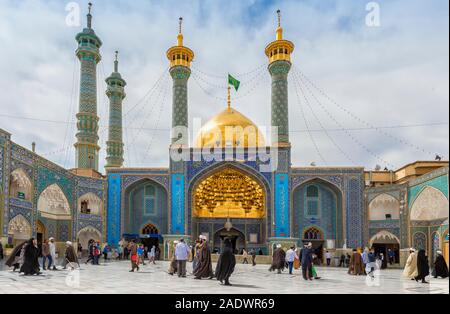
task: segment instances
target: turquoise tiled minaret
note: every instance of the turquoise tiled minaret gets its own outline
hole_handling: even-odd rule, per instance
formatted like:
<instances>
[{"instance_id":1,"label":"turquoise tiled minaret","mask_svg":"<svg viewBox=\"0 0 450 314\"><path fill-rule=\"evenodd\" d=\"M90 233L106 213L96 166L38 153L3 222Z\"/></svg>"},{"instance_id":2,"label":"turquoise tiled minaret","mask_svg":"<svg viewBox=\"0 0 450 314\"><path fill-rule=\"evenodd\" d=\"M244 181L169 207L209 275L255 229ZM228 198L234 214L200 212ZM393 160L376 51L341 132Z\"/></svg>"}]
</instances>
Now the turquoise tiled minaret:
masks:
<instances>
[{"instance_id":1,"label":"turquoise tiled minaret","mask_svg":"<svg viewBox=\"0 0 450 314\"><path fill-rule=\"evenodd\" d=\"M190 66L194 58L194 52L183 45L182 24L182 18L180 18L179 31L177 38L177 45L171 48L167 52L167 57L170 63L170 73L173 80L173 92L172 115L172 129L179 127L188 127L188 90L187 85L191 73ZM187 146L188 144L187 137L181 144L179 135L175 131L172 135L171 143L173 144L176 142L182 146Z\"/></svg>"},{"instance_id":2,"label":"turquoise tiled minaret","mask_svg":"<svg viewBox=\"0 0 450 314\"><path fill-rule=\"evenodd\" d=\"M272 127L278 127L278 132L273 140L273 145L281 147L290 147L289 134L289 121L288 98L288 75L291 68L291 55L294 50L294 45L292 42L283 39L283 31L281 24L280 12L278 9L278 27L276 31L276 40L271 43L267 46L265 51L267 56L269 59L269 67L268 67L272 80L271 118Z\"/></svg>"},{"instance_id":3,"label":"turquoise tiled minaret","mask_svg":"<svg viewBox=\"0 0 450 314\"><path fill-rule=\"evenodd\" d=\"M99 153L100 147L98 143L99 138L98 133L99 118L97 115L97 64L101 61L101 56L99 50L102 45L102 42L92 28L91 4L89 4L89 13L87 16L87 26L81 33L77 34L76 39L78 43L78 48L76 54L81 64L80 86L79 105L79 111L77 115L77 127L78 131L76 135L77 141L75 145L76 153L76 168L83 169L92 169L98 171L99 157Z\"/></svg>"},{"instance_id":4,"label":"turquoise tiled minaret","mask_svg":"<svg viewBox=\"0 0 450 314\"><path fill-rule=\"evenodd\" d=\"M105 168L119 168L123 166L124 158L123 159L124 153L123 133L122 124L122 101L126 96L125 91L126 81L121 76L118 70L118 53L116 50L116 58L114 64L114 72L106 80L107 85L108 85L106 93L110 101L109 112L109 134L107 143L107 155L106 159L107 163Z\"/></svg>"}]
</instances>

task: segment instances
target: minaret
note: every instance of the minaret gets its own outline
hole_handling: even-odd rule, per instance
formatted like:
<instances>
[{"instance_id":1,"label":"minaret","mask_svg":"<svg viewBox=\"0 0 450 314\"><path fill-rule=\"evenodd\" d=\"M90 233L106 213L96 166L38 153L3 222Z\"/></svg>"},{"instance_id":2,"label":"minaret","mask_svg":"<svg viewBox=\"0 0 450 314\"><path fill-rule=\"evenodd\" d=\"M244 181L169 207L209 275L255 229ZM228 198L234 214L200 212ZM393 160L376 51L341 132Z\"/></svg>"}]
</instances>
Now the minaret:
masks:
<instances>
[{"instance_id":1,"label":"minaret","mask_svg":"<svg viewBox=\"0 0 450 314\"><path fill-rule=\"evenodd\" d=\"M288 76L291 66L291 55L294 50L294 44L291 42L283 39L283 30L281 26L281 11L278 9L278 27L276 31L276 40L271 43L266 47L265 52L269 60L269 71L272 78L271 122L273 127L278 127L278 133L273 140L273 145L280 147L290 147L289 134L289 124L288 101Z\"/></svg>"},{"instance_id":2,"label":"minaret","mask_svg":"<svg viewBox=\"0 0 450 314\"><path fill-rule=\"evenodd\" d=\"M99 153L100 148L98 144L99 137L98 134L99 117L97 115L97 95L96 68L101 59L99 50L102 45L101 41L92 28L92 17L91 12L92 4L89 2L89 12L87 16L87 26L81 33L77 34L76 39L78 43L78 48L76 54L81 64L80 86L79 107L79 111L77 115L77 124L78 132L76 135L77 141L75 145L76 153L76 168L83 169L92 169L98 171Z\"/></svg>"},{"instance_id":3,"label":"minaret","mask_svg":"<svg viewBox=\"0 0 450 314\"><path fill-rule=\"evenodd\" d=\"M177 45L171 48L167 52L167 57L170 62L170 73L173 80L173 90L172 113L172 128L173 130L178 127L188 127L188 93L187 84L191 73L190 66L194 58L194 52L183 45L182 24L183 19L180 16L179 23L179 33L177 39ZM179 143L180 134L179 136L177 131L172 134L171 144L178 142L181 146L185 147L189 146L187 137L183 143Z\"/></svg>"},{"instance_id":4,"label":"minaret","mask_svg":"<svg viewBox=\"0 0 450 314\"><path fill-rule=\"evenodd\" d=\"M118 70L118 51L116 51L114 66L114 72L106 80L107 85L108 85L106 93L110 101L109 112L109 134L107 143L107 155L106 159L107 163L105 168L119 168L123 166L124 147L122 129L122 102L126 95L124 89L126 82L121 76Z\"/></svg>"}]
</instances>

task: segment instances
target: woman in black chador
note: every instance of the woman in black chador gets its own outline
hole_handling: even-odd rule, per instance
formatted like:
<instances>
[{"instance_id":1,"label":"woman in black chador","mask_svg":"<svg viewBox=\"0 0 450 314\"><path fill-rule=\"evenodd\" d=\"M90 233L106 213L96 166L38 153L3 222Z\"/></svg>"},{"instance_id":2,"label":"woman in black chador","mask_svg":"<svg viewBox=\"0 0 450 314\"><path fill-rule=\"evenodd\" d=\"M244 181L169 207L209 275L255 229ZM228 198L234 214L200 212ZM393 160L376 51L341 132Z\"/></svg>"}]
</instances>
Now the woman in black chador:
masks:
<instances>
[{"instance_id":1,"label":"woman in black chador","mask_svg":"<svg viewBox=\"0 0 450 314\"><path fill-rule=\"evenodd\" d=\"M25 241L16 246L13 250L10 256L6 262L5 264L9 267L14 267L13 271L15 272L16 270L20 268L21 260L21 253L22 249L27 243L27 241Z\"/></svg>"},{"instance_id":2,"label":"woman in black chador","mask_svg":"<svg viewBox=\"0 0 450 314\"><path fill-rule=\"evenodd\" d=\"M428 259L424 250L423 249L419 251L417 260L418 276L414 279L417 281L421 280L423 284L424 283L428 283L426 282L426 278L430 273L430 271Z\"/></svg>"},{"instance_id":3,"label":"woman in black chador","mask_svg":"<svg viewBox=\"0 0 450 314\"><path fill-rule=\"evenodd\" d=\"M436 259L434 265L434 274L433 272L434 278L436 278L440 277L445 279L445 278L449 277L449 273L447 264L442 254L442 251L437 251L437 254Z\"/></svg>"},{"instance_id":4,"label":"woman in black chador","mask_svg":"<svg viewBox=\"0 0 450 314\"><path fill-rule=\"evenodd\" d=\"M236 262L235 256L233 251L232 244L229 238L226 238L224 242L224 248L219 258L216 269L215 275L218 281L225 284L227 286L231 286L229 279L235 268Z\"/></svg>"},{"instance_id":5,"label":"woman in black chador","mask_svg":"<svg viewBox=\"0 0 450 314\"><path fill-rule=\"evenodd\" d=\"M33 238L28 241L28 242L25 248L24 254L23 263L21 267L20 272L22 272L26 275L40 275L40 268L38 260L39 254L39 249L37 245L37 241Z\"/></svg>"}]
</instances>

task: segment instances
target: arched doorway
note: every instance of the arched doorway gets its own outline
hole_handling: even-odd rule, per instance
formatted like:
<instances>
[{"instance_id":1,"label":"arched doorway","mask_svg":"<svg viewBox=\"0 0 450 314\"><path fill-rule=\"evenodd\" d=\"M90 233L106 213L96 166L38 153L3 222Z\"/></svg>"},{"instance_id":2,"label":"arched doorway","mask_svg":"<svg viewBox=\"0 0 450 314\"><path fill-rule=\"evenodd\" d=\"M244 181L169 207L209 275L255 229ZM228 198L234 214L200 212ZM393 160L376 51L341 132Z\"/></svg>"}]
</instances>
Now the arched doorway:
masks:
<instances>
[{"instance_id":1,"label":"arched doorway","mask_svg":"<svg viewBox=\"0 0 450 314\"><path fill-rule=\"evenodd\" d=\"M321 261L323 260L323 252L325 240L323 231L316 227L311 227L304 230L302 238L302 241L304 244L311 243L313 247L314 252L317 256L318 260Z\"/></svg>"},{"instance_id":2,"label":"arched doorway","mask_svg":"<svg viewBox=\"0 0 450 314\"><path fill-rule=\"evenodd\" d=\"M396 264L400 263L400 241L398 237L391 233L387 231L380 231L370 239L369 243L371 247L375 249L376 254L383 253L386 259L388 258L388 254L389 250L393 251L395 254L394 263Z\"/></svg>"},{"instance_id":3,"label":"arched doorway","mask_svg":"<svg viewBox=\"0 0 450 314\"><path fill-rule=\"evenodd\" d=\"M44 225L41 221L37 221L36 228L37 237L36 237L38 244L39 248L41 248L44 241L45 239L46 241L46 229Z\"/></svg>"},{"instance_id":4,"label":"arched doorway","mask_svg":"<svg viewBox=\"0 0 450 314\"><path fill-rule=\"evenodd\" d=\"M216 232L214 236L214 250L220 250L221 252L223 245L223 241L227 238L231 239L233 250L235 254L239 253L242 249L247 249L246 244L246 239L244 234L238 230L234 228L232 228L228 230L224 228Z\"/></svg>"},{"instance_id":5,"label":"arched doorway","mask_svg":"<svg viewBox=\"0 0 450 314\"><path fill-rule=\"evenodd\" d=\"M87 251L88 249L88 245L91 240L93 240L96 242L101 242L101 238L102 238L100 231L93 227L86 227L79 231L77 236L78 242L79 243L81 244L83 251Z\"/></svg>"},{"instance_id":6,"label":"arched doorway","mask_svg":"<svg viewBox=\"0 0 450 314\"><path fill-rule=\"evenodd\" d=\"M150 251L153 246L155 246L156 252L160 250L159 246L162 242L161 239L162 239L159 231L157 227L152 224L146 224L141 231L140 240L143 245ZM159 254L157 254L157 260Z\"/></svg>"}]
</instances>

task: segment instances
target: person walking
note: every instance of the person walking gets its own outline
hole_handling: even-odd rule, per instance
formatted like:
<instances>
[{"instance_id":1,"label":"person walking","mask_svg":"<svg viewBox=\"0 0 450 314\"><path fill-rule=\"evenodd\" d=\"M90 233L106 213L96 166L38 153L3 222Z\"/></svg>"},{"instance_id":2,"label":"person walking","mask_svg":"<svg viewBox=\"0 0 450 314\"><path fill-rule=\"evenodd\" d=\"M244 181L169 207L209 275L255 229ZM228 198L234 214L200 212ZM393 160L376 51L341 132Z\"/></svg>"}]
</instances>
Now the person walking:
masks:
<instances>
[{"instance_id":1,"label":"person walking","mask_svg":"<svg viewBox=\"0 0 450 314\"><path fill-rule=\"evenodd\" d=\"M421 249L418 254L417 259L417 266L418 274L415 278L415 279L418 283L420 281L425 284L428 284L427 280L426 282L426 278L430 273L429 269L430 270L428 258L427 258L425 250Z\"/></svg>"},{"instance_id":2,"label":"person walking","mask_svg":"<svg viewBox=\"0 0 450 314\"><path fill-rule=\"evenodd\" d=\"M52 262L52 258L50 252L49 244L47 240L44 240L42 246L42 264L43 270L47 270L46 266L46 262L48 259L48 269L50 269Z\"/></svg>"},{"instance_id":3,"label":"person walking","mask_svg":"<svg viewBox=\"0 0 450 314\"><path fill-rule=\"evenodd\" d=\"M215 273L216 279L226 286L231 286L229 279L235 269L236 261L232 246L231 240L227 237L224 241L224 247L218 261Z\"/></svg>"},{"instance_id":4,"label":"person walking","mask_svg":"<svg viewBox=\"0 0 450 314\"><path fill-rule=\"evenodd\" d=\"M23 262L22 266L21 266L20 271L22 274L23 272L25 276L37 275L41 275L40 268L38 259L39 255L39 249L37 245L37 240L33 238L31 238L26 245L24 249Z\"/></svg>"},{"instance_id":5,"label":"person walking","mask_svg":"<svg viewBox=\"0 0 450 314\"><path fill-rule=\"evenodd\" d=\"M242 253L243 259L243 264L248 264L248 254L246 250L244 248Z\"/></svg>"},{"instance_id":6,"label":"person walking","mask_svg":"<svg viewBox=\"0 0 450 314\"><path fill-rule=\"evenodd\" d=\"M286 261L288 264L289 274L291 275L293 274L293 270L294 262L297 258L297 261L299 258L296 253L295 248L295 246L291 246L291 247L286 253Z\"/></svg>"},{"instance_id":7,"label":"person walking","mask_svg":"<svg viewBox=\"0 0 450 314\"><path fill-rule=\"evenodd\" d=\"M154 246L153 245L149 253L149 263L151 263L156 264L155 260L156 256L156 247Z\"/></svg>"},{"instance_id":8,"label":"person walking","mask_svg":"<svg viewBox=\"0 0 450 314\"><path fill-rule=\"evenodd\" d=\"M348 274L357 276L362 275L364 274L364 270L363 261L360 253L355 249L354 248L351 258L349 267Z\"/></svg>"},{"instance_id":9,"label":"person walking","mask_svg":"<svg viewBox=\"0 0 450 314\"><path fill-rule=\"evenodd\" d=\"M177 271L178 277L182 278L186 278L186 264L189 257L189 253L190 249L188 245L185 242L183 238L182 238L176 246L175 249L175 258L177 262Z\"/></svg>"},{"instance_id":10,"label":"person walking","mask_svg":"<svg viewBox=\"0 0 450 314\"><path fill-rule=\"evenodd\" d=\"M312 275L313 254L312 249L312 243L308 243L300 252L300 256L299 257L301 261L302 271L302 275L304 280L313 280Z\"/></svg>"},{"instance_id":11,"label":"person walking","mask_svg":"<svg viewBox=\"0 0 450 314\"><path fill-rule=\"evenodd\" d=\"M325 255L327 266L330 267L331 263L332 256L330 252L328 251L327 250Z\"/></svg>"},{"instance_id":12,"label":"person walking","mask_svg":"<svg viewBox=\"0 0 450 314\"><path fill-rule=\"evenodd\" d=\"M416 252L414 248L410 248L409 253L410 253L405 266L403 273L403 277L413 280L418 276L417 261L417 256Z\"/></svg>"},{"instance_id":13,"label":"person walking","mask_svg":"<svg viewBox=\"0 0 450 314\"><path fill-rule=\"evenodd\" d=\"M142 266L143 264L145 267L146 263L145 265L144 254L144 245L142 244L140 245L139 245L137 249L138 260L138 264L139 266L142 262Z\"/></svg>"},{"instance_id":14,"label":"person walking","mask_svg":"<svg viewBox=\"0 0 450 314\"><path fill-rule=\"evenodd\" d=\"M449 273L447 264L443 255L442 251L438 250L436 253L437 255L434 264L433 276L436 280L439 276L440 277L444 279L449 277Z\"/></svg>"},{"instance_id":15,"label":"person walking","mask_svg":"<svg viewBox=\"0 0 450 314\"><path fill-rule=\"evenodd\" d=\"M366 267L369 271L367 273L371 278L375 278L374 273L376 269L376 255L375 250L373 247L368 254L367 256L368 264L368 268L366 265Z\"/></svg>"},{"instance_id":16,"label":"person walking","mask_svg":"<svg viewBox=\"0 0 450 314\"><path fill-rule=\"evenodd\" d=\"M66 243L66 248L64 256L65 257L63 263L63 269L66 269L68 264L70 264L70 267L74 268L74 264L77 264L79 268L79 266L78 257L73 246L72 242L68 241Z\"/></svg>"},{"instance_id":17,"label":"person walking","mask_svg":"<svg viewBox=\"0 0 450 314\"><path fill-rule=\"evenodd\" d=\"M57 260L56 259L56 249L55 240L52 236L49 240L49 249L52 261L51 262L52 266L50 265L48 265L48 269L50 270L51 269L55 271L57 270L56 265Z\"/></svg>"},{"instance_id":18,"label":"person walking","mask_svg":"<svg viewBox=\"0 0 450 314\"><path fill-rule=\"evenodd\" d=\"M276 245L276 250L274 250L272 258L272 263L270 268L269 269L271 272L276 270L277 274L281 274L284 269L286 265L286 253L283 249L281 244Z\"/></svg>"},{"instance_id":19,"label":"person walking","mask_svg":"<svg viewBox=\"0 0 450 314\"><path fill-rule=\"evenodd\" d=\"M130 252L130 257L131 255L130 261L131 259L131 264L132 270L131 268L130 272L134 272L136 268L138 272L139 271L138 258L137 250L137 246L134 239L132 239L127 248L128 252Z\"/></svg>"},{"instance_id":20,"label":"person walking","mask_svg":"<svg viewBox=\"0 0 450 314\"><path fill-rule=\"evenodd\" d=\"M392 266L395 262L395 253L392 249L388 249L387 255L388 255L389 264Z\"/></svg>"},{"instance_id":21,"label":"person walking","mask_svg":"<svg viewBox=\"0 0 450 314\"><path fill-rule=\"evenodd\" d=\"M256 253L255 249L251 249L250 251L250 255L252 260L252 266L256 266Z\"/></svg>"},{"instance_id":22,"label":"person walking","mask_svg":"<svg viewBox=\"0 0 450 314\"><path fill-rule=\"evenodd\" d=\"M111 249L108 243L105 243L104 248L103 246L103 251L104 261L107 262L108 260L108 255L110 254L111 250Z\"/></svg>"},{"instance_id":23,"label":"person walking","mask_svg":"<svg viewBox=\"0 0 450 314\"><path fill-rule=\"evenodd\" d=\"M0 260L3 260L4 256L3 245L0 241Z\"/></svg>"}]
</instances>

